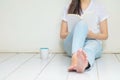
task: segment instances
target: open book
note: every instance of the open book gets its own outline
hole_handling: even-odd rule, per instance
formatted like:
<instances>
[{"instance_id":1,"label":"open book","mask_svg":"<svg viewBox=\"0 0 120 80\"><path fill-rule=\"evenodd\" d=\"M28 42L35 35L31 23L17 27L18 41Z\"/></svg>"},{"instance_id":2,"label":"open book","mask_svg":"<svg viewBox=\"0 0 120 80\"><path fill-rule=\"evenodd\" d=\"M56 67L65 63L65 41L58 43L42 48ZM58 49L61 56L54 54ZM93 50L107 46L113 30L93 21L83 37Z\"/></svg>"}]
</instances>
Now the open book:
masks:
<instances>
[{"instance_id":1,"label":"open book","mask_svg":"<svg viewBox=\"0 0 120 80\"><path fill-rule=\"evenodd\" d=\"M82 19L82 17L76 14L67 14L67 20L68 26L68 30L71 31L76 24Z\"/></svg>"},{"instance_id":2,"label":"open book","mask_svg":"<svg viewBox=\"0 0 120 80\"><path fill-rule=\"evenodd\" d=\"M71 31L81 19L83 21L88 25L89 30L90 30L95 33L99 33L100 32L98 23L98 19L97 15L94 14L94 12L87 12L89 13L85 13L81 16L74 14L67 14L66 19L67 17L68 29L70 33Z\"/></svg>"}]
</instances>

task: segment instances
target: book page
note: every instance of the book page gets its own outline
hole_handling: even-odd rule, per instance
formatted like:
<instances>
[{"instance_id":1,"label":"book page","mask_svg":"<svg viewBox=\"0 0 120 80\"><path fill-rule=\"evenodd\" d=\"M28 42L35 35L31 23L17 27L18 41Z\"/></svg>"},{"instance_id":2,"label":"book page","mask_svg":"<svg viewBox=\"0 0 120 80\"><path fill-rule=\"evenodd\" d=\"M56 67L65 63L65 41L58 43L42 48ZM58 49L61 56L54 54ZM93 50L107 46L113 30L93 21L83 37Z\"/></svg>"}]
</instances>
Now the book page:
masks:
<instances>
[{"instance_id":1,"label":"book page","mask_svg":"<svg viewBox=\"0 0 120 80\"><path fill-rule=\"evenodd\" d=\"M68 14L67 17L68 28L69 32L73 29L73 26L74 28L76 24L82 19L81 16L74 14Z\"/></svg>"}]
</instances>

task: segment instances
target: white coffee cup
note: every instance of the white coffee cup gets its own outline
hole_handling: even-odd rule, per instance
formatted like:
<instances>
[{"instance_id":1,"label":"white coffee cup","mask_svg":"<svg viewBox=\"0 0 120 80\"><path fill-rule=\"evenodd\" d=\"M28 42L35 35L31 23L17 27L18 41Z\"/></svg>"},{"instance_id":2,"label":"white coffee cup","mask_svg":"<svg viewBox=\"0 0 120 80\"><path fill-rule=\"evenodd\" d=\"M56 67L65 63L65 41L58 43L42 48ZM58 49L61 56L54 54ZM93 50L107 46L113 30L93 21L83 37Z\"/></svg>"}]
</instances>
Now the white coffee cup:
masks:
<instances>
[{"instance_id":1,"label":"white coffee cup","mask_svg":"<svg viewBox=\"0 0 120 80\"><path fill-rule=\"evenodd\" d=\"M50 53L49 48L40 48L40 56L42 60L48 59L49 53Z\"/></svg>"}]
</instances>

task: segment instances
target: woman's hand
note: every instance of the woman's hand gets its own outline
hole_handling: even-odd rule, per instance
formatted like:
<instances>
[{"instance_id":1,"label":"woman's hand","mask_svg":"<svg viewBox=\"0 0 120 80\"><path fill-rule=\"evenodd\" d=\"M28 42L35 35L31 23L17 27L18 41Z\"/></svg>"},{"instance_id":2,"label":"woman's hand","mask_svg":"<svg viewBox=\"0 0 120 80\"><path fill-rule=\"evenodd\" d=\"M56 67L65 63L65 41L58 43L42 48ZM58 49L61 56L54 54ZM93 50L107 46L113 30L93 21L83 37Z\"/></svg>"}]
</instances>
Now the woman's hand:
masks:
<instances>
[{"instance_id":1,"label":"woman's hand","mask_svg":"<svg viewBox=\"0 0 120 80\"><path fill-rule=\"evenodd\" d=\"M90 30L89 32L88 30L88 34L87 37L89 38L101 40L106 40L108 36L106 35L108 34L100 33L94 33Z\"/></svg>"},{"instance_id":2,"label":"woman's hand","mask_svg":"<svg viewBox=\"0 0 120 80\"><path fill-rule=\"evenodd\" d=\"M87 37L90 38L96 39L96 35L98 35L94 33L90 30L89 29Z\"/></svg>"},{"instance_id":3,"label":"woman's hand","mask_svg":"<svg viewBox=\"0 0 120 80\"><path fill-rule=\"evenodd\" d=\"M89 29L87 37L90 38L101 40L106 40L108 37L108 30L107 26L108 28L107 23L107 19L105 20L101 22L100 22L99 26L100 24L100 33L94 33L90 30Z\"/></svg>"}]
</instances>

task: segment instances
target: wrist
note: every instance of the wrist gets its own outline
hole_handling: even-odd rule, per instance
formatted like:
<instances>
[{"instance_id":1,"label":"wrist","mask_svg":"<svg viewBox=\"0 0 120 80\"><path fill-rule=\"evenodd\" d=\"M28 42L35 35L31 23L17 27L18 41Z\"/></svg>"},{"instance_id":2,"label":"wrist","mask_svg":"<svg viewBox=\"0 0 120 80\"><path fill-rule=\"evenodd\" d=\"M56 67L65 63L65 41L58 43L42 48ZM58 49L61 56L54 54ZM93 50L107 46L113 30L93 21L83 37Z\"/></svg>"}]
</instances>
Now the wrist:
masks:
<instances>
[{"instance_id":1,"label":"wrist","mask_svg":"<svg viewBox=\"0 0 120 80\"><path fill-rule=\"evenodd\" d=\"M98 33L96 33L95 35L94 33L94 38L97 39L98 37Z\"/></svg>"}]
</instances>

